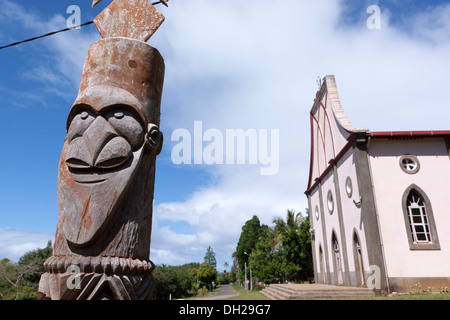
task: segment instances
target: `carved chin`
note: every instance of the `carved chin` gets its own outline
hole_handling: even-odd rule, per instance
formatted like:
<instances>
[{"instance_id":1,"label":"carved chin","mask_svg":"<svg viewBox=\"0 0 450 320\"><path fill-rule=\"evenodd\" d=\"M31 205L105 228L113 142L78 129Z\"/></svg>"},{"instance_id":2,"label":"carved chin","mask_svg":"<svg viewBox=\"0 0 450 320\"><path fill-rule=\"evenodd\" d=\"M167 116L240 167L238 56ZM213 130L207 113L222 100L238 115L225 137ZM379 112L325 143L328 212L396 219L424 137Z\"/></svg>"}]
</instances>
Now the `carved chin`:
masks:
<instances>
[{"instance_id":1,"label":"carved chin","mask_svg":"<svg viewBox=\"0 0 450 320\"><path fill-rule=\"evenodd\" d=\"M85 247L96 241L107 227L109 222L113 217L116 211L117 207L125 193L129 184L133 179L139 165L143 152L143 148L133 153L127 162L116 168L108 170L101 170L94 172L87 172L70 169L66 162L66 151L69 150L67 141L64 146L59 167L58 190L58 205L63 224L62 227L63 233L66 239L71 246L80 247Z\"/></svg>"}]
</instances>

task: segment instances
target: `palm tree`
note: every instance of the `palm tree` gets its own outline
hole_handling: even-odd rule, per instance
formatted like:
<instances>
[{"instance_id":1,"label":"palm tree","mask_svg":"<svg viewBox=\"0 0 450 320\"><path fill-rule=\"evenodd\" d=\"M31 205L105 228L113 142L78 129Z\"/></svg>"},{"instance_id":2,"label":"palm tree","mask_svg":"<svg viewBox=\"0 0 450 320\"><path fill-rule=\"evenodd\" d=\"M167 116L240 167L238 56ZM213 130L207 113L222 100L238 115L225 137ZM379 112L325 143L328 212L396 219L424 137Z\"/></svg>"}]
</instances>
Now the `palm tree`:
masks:
<instances>
[{"instance_id":1,"label":"palm tree","mask_svg":"<svg viewBox=\"0 0 450 320\"><path fill-rule=\"evenodd\" d=\"M290 210L287 210L286 221L283 218L279 217L273 219L274 229L274 237L273 242L271 245L274 250L278 249L282 245L287 234L291 232L299 232L300 226L305 219L300 212L296 213L294 209Z\"/></svg>"},{"instance_id":2,"label":"palm tree","mask_svg":"<svg viewBox=\"0 0 450 320\"><path fill-rule=\"evenodd\" d=\"M273 229L273 241L270 245L272 246L272 250L281 252L281 254L285 256L286 261L289 266L289 275L286 276L292 280L306 279L313 273L312 268L311 238L309 232L309 225L308 216L303 216L299 211L298 213L293 210L288 210L286 216L285 220L280 217L273 219L274 226Z\"/></svg>"},{"instance_id":3,"label":"palm tree","mask_svg":"<svg viewBox=\"0 0 450 320\"><path fill-rule=\"evenodd\" d=\"M224 273L228 271L225 270L227 269L229 265L228 262L225 262L224 265Z\"/></svg>"}]
</instances>

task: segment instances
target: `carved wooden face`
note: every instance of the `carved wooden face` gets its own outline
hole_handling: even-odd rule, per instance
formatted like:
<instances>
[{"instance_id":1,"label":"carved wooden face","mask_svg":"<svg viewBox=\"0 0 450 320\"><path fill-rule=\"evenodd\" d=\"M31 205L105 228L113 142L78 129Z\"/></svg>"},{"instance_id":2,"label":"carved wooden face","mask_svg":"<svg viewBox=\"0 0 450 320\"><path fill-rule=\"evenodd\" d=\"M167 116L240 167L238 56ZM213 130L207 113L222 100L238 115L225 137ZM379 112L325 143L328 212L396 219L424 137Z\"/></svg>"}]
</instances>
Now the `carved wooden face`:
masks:
<instances>
[{"instance_id":1,"label":"carved wooden face","mask_svg":"<svg viewBox=\"0 0 450 320\"><path fill-rule=\"evenodd\" d=\"M67 137L69 144L65 156L66 165L74 172L83 173L101 173L118 168L126 164L137 150L139 150L143 145L145 133L142 121L139 116L134 113L132 108L126 105L118 105L109 107L97 112L87 105L78 107L69 127Z\"/></svg>"},{"instance_id":2,"label":"carved wooden face","mask_svg":"<svg viewBox=\"0 0 450 320\"><path fill-rule=\"evenodd\" d=\"M127 100L121 95L120 103L110 103L115 94L109 94L100 99L88 95L81 103L75 104L69 115L67 135L60 161L58 185L58 202L62 223L62 229L64 236L70 245L77 247L86 247L93 243L108 227L108 223L114 216L121 201L139 166L147 140L151 139L146 130L147 124L136 108L132 103L122 103Z\"/></svg>"},{"instance_id":3,"label":"carved wooden face","mask_svg":"<svg viewBox=\"0 0 450 320\"><path fill-rule=\"evenodd\" d=\"M136 188L130 188L141 164L149 165L162 148L162 136L158 129L160 114L160 106L164 76L164 60L158 51L144 42L120 37L99 40L89 48L82 74L78 96L69 114L67 122L67 135L60 161L58 183L58 196L59 218L58 231L71 247L83 248L82 252L89 252L100 236L111 229L110 221L117 215L129 192ZM138 176L153 174L147 169ZM144 176L144 181L151 181Z\"/></svg>"}]
</instances>

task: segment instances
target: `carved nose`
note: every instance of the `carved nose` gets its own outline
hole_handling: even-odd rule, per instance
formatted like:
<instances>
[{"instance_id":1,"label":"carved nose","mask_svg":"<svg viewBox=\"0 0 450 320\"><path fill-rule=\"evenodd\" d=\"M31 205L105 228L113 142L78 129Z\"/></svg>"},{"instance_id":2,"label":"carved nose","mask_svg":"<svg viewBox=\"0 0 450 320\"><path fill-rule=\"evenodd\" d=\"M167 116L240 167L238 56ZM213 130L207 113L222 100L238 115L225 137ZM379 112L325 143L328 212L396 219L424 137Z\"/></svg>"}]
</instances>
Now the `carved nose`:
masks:
<instances>
[{"instance_id":1,"label":"carved nose","mask_svg":"<svg viewBox=\"0 0 450 320\"><path fill-rule=\"evenodd\" d=\"M91 157L93 163L95 163L101 151L106 144L111 140L118 135L108 122L102 117L99 115L84 133L83 138L86 144L87 150Z\"/></svg>"},{"instance_id":2,"label":"carved nose","mask_svg":"<svg viewBox=\"0 0 450 320\"><path fill-rule=\"evenodd\" d=\"M81 137L79 137L71 141L66 152L66 162L68 166L77 169L100 168L113 168L121 165L127 161L132 155L131 145L123 138L121 138L111 125L102 117L98 116Z\"/></svg>"}]
</instances>

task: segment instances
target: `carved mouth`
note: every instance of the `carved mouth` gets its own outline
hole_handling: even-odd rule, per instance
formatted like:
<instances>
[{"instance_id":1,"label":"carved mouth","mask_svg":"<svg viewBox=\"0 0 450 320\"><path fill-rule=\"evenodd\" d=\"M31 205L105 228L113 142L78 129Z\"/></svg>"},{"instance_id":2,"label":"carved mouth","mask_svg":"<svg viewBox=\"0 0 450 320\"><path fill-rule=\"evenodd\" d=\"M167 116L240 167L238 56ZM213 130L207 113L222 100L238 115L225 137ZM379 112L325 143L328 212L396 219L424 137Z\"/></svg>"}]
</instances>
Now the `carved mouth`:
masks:
<instances>
[{"instance_id":1,"label":"carved mouth","mask_svg":"<svg viewBox=\"0 0 450 320\"><path fill-rule=\"evenodd\" d=\"M99 141L94 138L77 137L69 143L65 156L65 161L68 167L77 171L100 171L112 169L120 167L126 163L132 155L132 149L128 142L122 137L115 136L111 133L109 136ZM91 146L95 144L95 148ZM94 140L93 142L89 140Z\"/></svg>"},{"instance_id":2,"label":"carved mouth","mask_svg":"<svg viewBox=\"0 0 450 320\"><path fill-rule=\"evenodd\" d=\"M119 166L111 168L92 168L92 167L80 169L81 168L75 168L71 166L66 163L68 170L72 175L74 179L73 180L78 183L83 184L97 184L102 183L106 181L116 174L125 169L131 166L133 161L133 156Z\"/></svg>"}]
</instances>

